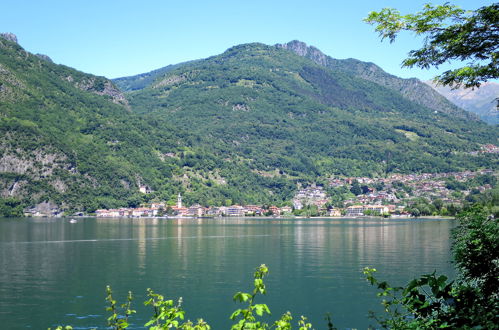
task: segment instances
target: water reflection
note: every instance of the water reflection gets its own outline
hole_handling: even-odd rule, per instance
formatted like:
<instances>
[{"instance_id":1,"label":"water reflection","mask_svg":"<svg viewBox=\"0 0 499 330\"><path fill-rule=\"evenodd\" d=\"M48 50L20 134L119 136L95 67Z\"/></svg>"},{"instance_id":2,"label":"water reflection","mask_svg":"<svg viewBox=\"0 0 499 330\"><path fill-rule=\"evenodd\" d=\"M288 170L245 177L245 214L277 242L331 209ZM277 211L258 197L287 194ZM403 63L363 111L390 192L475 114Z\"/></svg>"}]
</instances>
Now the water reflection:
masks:
<instances>
[{"instance_id":1,"label":"water reflection","mask_svg":"<svg viewBox=\"0 0 499 330\"><path fill-rule=\"evenodd\" d=\"M7 328L46 328L54 325L57 321L83 327L105 325L103 288L109 283L123 298L129 289L137 294L138 315L133 318L137 325L143 325L148 314L140 304L146 288L150 287L173 298L183 296L189 319L205 318L217 329L229 328L228 315L237 307L231 299L234 292L250 289L252 271L258 265L265 262L271 268L267 282L269 292L265 299L275 316L289 309L297 315L306 315L321 329L325 312L332 312L338 325L364 328L370 323L365 319L366 312L379 306L374 292L365 282L360 271L366 266L375 266L379 271L379 276L399 285L418 274L435 270L451 274L453 269L449 263L449 232L454 222L433 220L330 219L128 219L85 218L72 225L65 219L24 219L0 221L0 314ZM23 307L28 308L32 317L26 318Z\"/></svg>"}]
</instances>

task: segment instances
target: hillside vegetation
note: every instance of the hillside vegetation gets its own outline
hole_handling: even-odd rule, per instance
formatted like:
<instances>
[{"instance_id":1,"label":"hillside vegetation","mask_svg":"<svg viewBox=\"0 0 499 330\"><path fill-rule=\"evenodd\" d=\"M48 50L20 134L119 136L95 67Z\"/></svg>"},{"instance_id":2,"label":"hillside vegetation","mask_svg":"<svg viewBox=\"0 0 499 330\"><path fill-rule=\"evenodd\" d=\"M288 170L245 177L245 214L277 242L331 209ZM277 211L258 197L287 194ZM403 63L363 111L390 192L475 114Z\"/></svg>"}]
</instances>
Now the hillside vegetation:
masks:
<instances>
[{"instance_id":1,"label":"hillside vegetation","mask_svg":"<svg viewBox=\"0 0 499 330\"><path fill-rule=\"evenodd\" d=\"M440 96L438 101L445 105L441 111L415 103L394 89L348 73L347 69L332 69L278 46L269 46L261 44L248 44L234 47L218 56L182 65L156 77L147 87L127 93L133 111L151 118L164 118L177 127L187 130L196 136L195 144L217 157L230 158L233 162L247 165L254 171L293 179L306 176L355 175L378 176L393 172L441 172L459 169L470 169L482 166L493 166L493 159L486 156L469 156L468 151L479 149L479 143L497 142L497 134L473 116L454 106ZM420 82L422 90L437 94L429 87Z\"/></svg>"},{"instance_id":2,"label":"hillside vegetation","mask_svg":"<svg viewBox=\"0 0 499 330\"><path fill-rule=\"evenodd\" d=\"M19 198L25 206L45 205L50 202L65 209L91 211L99 207L113 207L140 199L138 194L138 185L150 185L157 180L170 177L176 165L169 161L160 159L157 154L175 151L186 141L177 129L174 135L170 126L160 122L149 122L131 112L124 97L108 79L82 73L71 68L49 62L25 51L17 44L0 38L0 129L1 133L0 178L2 198Z\"/></svg>"},{"instance_id":3,"label":"hillside vegetation","mask_svg":"<svg viewBox=\"0 0 499 330\"><path fill-rule=\"evenodd\" d=\"M0 38L0 129L2 133L0 161L0 185L2 198L12 205L90 212L96 209L138 205L143 202L158 199L173 202L177 193L181 191L186 202L215 205L238 203L284 203L290 199L299 183L314 182L332 176L380 176L395 172L439 172L497 166L497 159L487 154L470 155L485 143L497 143L497 133L481 122L465 116L459 109L437 111L413 102L402 94L368 79L322 65L281 47L258 44L239 45L211 58L175 65L137 76L117 79L113 82L105 78L89 75L29 53L14 42ZM139 193L140 187L150 193Z\"/></svg>"}]
</instances>

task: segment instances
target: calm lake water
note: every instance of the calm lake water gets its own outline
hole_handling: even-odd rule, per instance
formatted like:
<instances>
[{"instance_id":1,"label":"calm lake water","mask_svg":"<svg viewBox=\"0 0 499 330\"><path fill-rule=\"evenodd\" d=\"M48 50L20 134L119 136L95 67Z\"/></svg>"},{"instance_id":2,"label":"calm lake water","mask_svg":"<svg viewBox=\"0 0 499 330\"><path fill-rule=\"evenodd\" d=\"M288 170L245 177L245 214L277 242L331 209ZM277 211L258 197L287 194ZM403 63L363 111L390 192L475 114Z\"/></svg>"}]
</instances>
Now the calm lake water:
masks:
<instances>
[{"instance_id":1,"label":"calm lake water","mask_svg":"<svg viewBox=\"0 0 499 330\"><path fill-rule=\"evenodd\" d=\"M187 319L204 318L215 330L230 328L230 313L241 306L231 299L237 291L251 291L253 269L264 262L271 269L266 281L268 294L257 299L268 304L274 320L287 310L292 311L295 321L302 315L307 316L317 330L326 328L325 313L331 312L335 326L365 328L374 322L367 318L368 310L381 310L375 290L365 280L361 270L367 265L378 269L378 277L396 285L403 285L417 275L435 271L452 276L449 234L456 222L451 220L313 219L294 220L288 219L106 219L84 218L73 224L67 219L0 219L0 320L2 329L42 329L68 323L79 329L106 328L105 287L108 283L121 303L130 289L134 292L137 315L132 318L133 328L142 328L152 313L142 304L148 287L175 300L182 296Z\"/></svg>"}]
</instances>

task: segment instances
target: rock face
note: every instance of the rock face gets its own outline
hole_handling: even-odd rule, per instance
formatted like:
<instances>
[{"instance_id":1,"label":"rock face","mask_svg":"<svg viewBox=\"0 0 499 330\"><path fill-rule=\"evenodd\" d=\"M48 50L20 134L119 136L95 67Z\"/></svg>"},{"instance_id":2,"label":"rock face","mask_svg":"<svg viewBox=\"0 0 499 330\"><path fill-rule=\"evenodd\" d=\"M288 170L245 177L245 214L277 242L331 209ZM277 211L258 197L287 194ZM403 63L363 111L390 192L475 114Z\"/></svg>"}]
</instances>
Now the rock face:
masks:
<instances>
[{"instance_id":1,"label":"rock face","mask_svg":"<svg viewBox=\"0 0 499 330\"><path fill-rule=\"evenodd\" d=\"M105 95L111 97L113 103L122 105L128 108L128 102L126 98L122 92L110 81L105 78L101 77L91 77L82 79L77 82L72 76L68 76L64 78L64 79L73 84L73 85L81 90L86 91L100 95Z\"/></svg>"},{"instance_id":2,"label":"rock face","mask_svg":"<svg viewBox=\"0 0 499 330\"><path fill-rule=\"evenodd\" d=\"M337 60L324 54L317 48L308 45L300 41L295 40L285 44L277 44L276 47L289 50L301 56L312 60L319 65L335 70L341 71L353 76L373 82L402 94L404 98L433 110L472 120L479 120L473 113L463 111L436 92L431 88L421 81L415 78L407 79L400 78L387 73L378 66L372 63L364 62L354 59Z\"/></svg>"},{"instance_id":3,"label":"rock face","mask_svg":"<svg viewBox=\"0 0 499 330\"><path fill-rule=\"evenodd\" d=\"M17 43L18 43L17 36L15 34L11 33L0 33L0 37L1 37L12 42Z\"/></svg>"},{"instance_id":4,"label":"rock face","mask_svg":"<svg viewBox=\"0 0 499 330\"><path fill-rule=\"evenodd\" d=\"M36 205L32 208L25 210L25 213L31 216L40 216L53 217L62 216L61 211L59 206L49 201L45 201Z\"/></svg>"},{"instance_id":5,"label":"rock face","mask_svg":"<svg viewBox=\"0 0 499 330\"><path fill-rule=\"evenodd\" d=\"M40 58L41 59L42 59L51 63L53 63L52 59L48 56L43 54L36 54L36 56Z\"/></svg>"},{"instance_id":6,"label":"rock face","mask_svg":"<svg viewBox=\"0 0 499 330\"><path fill-rule=\"evenodd\" d=\"M295 52L297 55L308 58L319 64L323 66L327 66L328 62L328 56L323 53L318 49L312 46L308 46L305 42L294 40L290 42L285 44L276 44L277 47L286 49Z\"/></svg>"}]
</instances>

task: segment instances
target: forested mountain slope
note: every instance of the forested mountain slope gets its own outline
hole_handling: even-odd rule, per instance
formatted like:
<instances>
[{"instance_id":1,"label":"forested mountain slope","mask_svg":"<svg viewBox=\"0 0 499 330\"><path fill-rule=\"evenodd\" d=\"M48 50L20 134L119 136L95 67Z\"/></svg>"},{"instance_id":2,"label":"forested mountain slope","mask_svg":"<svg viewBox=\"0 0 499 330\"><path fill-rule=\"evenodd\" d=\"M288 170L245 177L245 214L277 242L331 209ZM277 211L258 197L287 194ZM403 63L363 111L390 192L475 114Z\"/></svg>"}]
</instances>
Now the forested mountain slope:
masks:
<instances>
[{"instance_id":1,"label":"forested mountain slope","mask_svg":"<svg viewBox=\"0 0 499 330\"><path fill-rule=\"evenodd\" d=\"M1 134L0 175L0 187L1 197L21 200L24 206L31 207L50 204L65 209L92 210L99 207L112 207L139 200L138 187L142 185L151 186L155 181L170 177L176 164L160 159L159 154L174 152L187 141L178 130L172 135L171 127L159 121L149 122L132 113L124 96L108 79L86 74L65 66L54 64L40 57L27 52L15 42L0 38L0 130Z\"/></svg>"},{"instance_id":2,"label":"forested mountain slope","mask_svg":"<svg viewBox=\"0 0 499 330\"><path fill-rule=\"evenodd\" d=\"M316 48L312 46L308 46L304 43L296 40L285 44L278 44L277 47L283 48L294 52L299 55L307 58L322 66L329 68L336 71L340 71L352 76L374 82L380 85L399 93L405 98L420 105L436 111L443 112L455 116L471 120L478 120L478 117L471 113L464 111L435 91L425 83L415 78L407 79L400 78L383 71L380 67L373 63L364 62L351 58L342 60L336 59L326 55Z\"/></svg>"},{"instance_id":3,"label":"forested mountain slope","mask_svg":"<svg viewBox=\"0 0 499 330\"><path fill-rule=\"evenodd\" d=\"M478 148L481 143L497 143L497 133L462 110L451 104L425 84L423 91L430 91L431 95L422 95L418 98L432 98L436 93L447 109L436 110L411 101L401 92L353 74L345 69L334 69L278 46L269 46L261 44L247 44L233 47L220 55L180 66L163 74L157 75L155 80L142 89L129 92L127 96L134 111L153 118L162 118L196 136L196 144L214 156L228 158L237 163L244 163L256 172L276 173L290 179L305 176L354 175L382 175L392 172L427 172L444 171L493 165L494 160L485 155L472 156L467 153Z\"/></svg>"},{"instance_id":4,"label":"forested mountain slope","mask_svg":"<svg viewBox=\"0 0 499 330\"><path fill-rule=\"evenodd\" d=\"M180 191L188 204L216 205L238 203L281 203L290 200L299 182L306 183L319 181L334 175L358 176L380 176L395 172L436 172L497 166L497 159L487 154L470 155L485 143L497 143L497 132L489 129L484 123L457 118L457 112L449 114L422 106L409 100L399 92L341 70L334 70L281 47L253 44L236 46L217 56L171 66L146 74L116 80L116 84L127 91L124 95L111 80L83 73L71 68L53 63L45 56L32 55L10 39L0 38L0 192L3 199L15 199L27 208L52 206L70 212L136 205L149 200L173 200ZM139 194L139 186L150 193Z\"/></svg>"}]
</instances>

